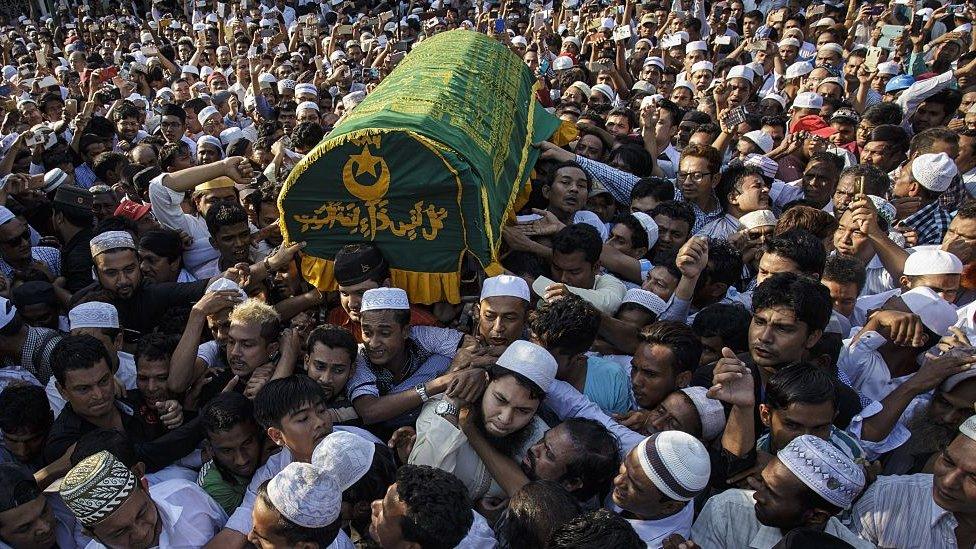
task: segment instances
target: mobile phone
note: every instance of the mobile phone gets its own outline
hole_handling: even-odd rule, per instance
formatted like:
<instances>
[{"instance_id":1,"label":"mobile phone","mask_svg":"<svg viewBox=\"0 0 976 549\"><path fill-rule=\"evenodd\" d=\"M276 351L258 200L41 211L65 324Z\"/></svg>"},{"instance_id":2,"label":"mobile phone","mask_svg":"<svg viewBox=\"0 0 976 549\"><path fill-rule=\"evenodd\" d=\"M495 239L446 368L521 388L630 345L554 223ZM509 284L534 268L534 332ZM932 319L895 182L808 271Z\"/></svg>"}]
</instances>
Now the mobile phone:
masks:
<instances>
[{"instance_id":1,"label":"mobile phone","mask_svg":"<svg viewBox=\"0 0 976 549\"><path fill-rule=\"evenodd\" d=\"M714 42L716 46L721 45L727 45L727 46L732 44L732 37L727 35L720 36L716 36Z\"/></svg>"},{"instance_id":2,"label":"mobile phone","mask_svg":"<svg viewBox=\"0 0 976 549\"><path fill-rule=\"evenodd\" d=\"M395 65L404 59L406 52L404 51L398 51L391 54L390 57L391 63Z\"/></svg>"},{"instance_id":3,"label":"mobile phone","mask_svg":"<svg viewBox=\"0 0 976 549\"><path fill-rule=\"evenodd\" d=\"M915 13L912 20L910 32L911 35L917 35L922 32L922 29L924 25L924 21L923 17Z\"/></svg>"},{"instance_id":4,"label":"mobile phone","mask_svg":"<svg viewBox=\"0 0 976 549\"><path fill-rule=\"evenodd\" d=\"M318 72L323 70L323 62L321 56L316 55L313 58L314 63Z\"/></svg>"},{"instance_id":5,"label":"mobile phone","mask_svg":"<svg viewBox=\"0 0 976 549\"><path fill-rule=\"evenodd\" d=\"M52 76L44 76L40 81L38 85L42 88L48 88L54 86L59 86L58 81Z\"/></svg>"},{"instance_id":6,"label":"mobile phone","mask_svg":"<svg viewBox=\"0 0 976 549\"><path fill-rule=\"evenodd\" d=\"M548 74L550 67L550 63L547 57L540 62L538 71L540 75L544 75Z\"/></svg>"},{"instance_id":7,"label":"mobile phone","mask_svg":"<svg viewBox=\"0 0 976 549\"><path fill-rule=\"evenodd\" d=\"M869 47L864 62L865 68L870 72L876 72L878 64L879 64L882 51L882 48L878 47Z\"/></svg>"},{"instance_id":8,"label":"mobile phone","mask_svg":"<svg viewBox=\"0 0 976 549\"><path fill-rule=\"evenodd\" d=\"M35 51L36 60L39 66L47 66L47 58L42 48Z\"/></svg>"},{"instance_id":9,"label":"mobile phone","mask_svg":"<svg viewBox=\"0 0 976 549\"><path fill-rule=\"evenodd\" d=\"M336 36L351 36L353 33L353 27L350 25L340 25L336 30Z\"/></svg>"},{"instance_id":10,"label":"mobile phone","mask_svg":"<svg viewBox=\"0 0 976 549\"><path fill-rule=\"evenodd\" d=\"M378 80L380 75L379 73L379 69L374 67L369 67L364 69L364 73L370 78L374 80Z\"/></svg>"},{"instance_id":11,"label":"mobile phone","mask_svg":"<svg viewBox=\"0 0 976 549\"><path fill-rule=\"evenodd\" d=\"M965 4L952 4L947 6L946 13L950 15L957 14L961 14L965 12Z\"/></svg>"},{"instance_id":12,"label":"mobile phone","mask_svg":"<svg viewBox=\"0 0 976 549\"><path fill-rule=\"evenodd\" d=\"M625 24L620 26L616 27L613 32L613 37L612 37L614 41L622 41L630 39L632 35L632 31L630 25Z\"/></svg>"},{"instance_id":13,"label":"mobile phone","mask_svg":"<svg viewBox=\"0 0 976 549\"><path fill-rule=\"evenodd\" d=\"M543 12L537 12L533 14L533 29L537 29L541 28L545 26L545 20Z\"/></svg>"},{"instance_id":14,"label":"mobile phone","mask_svg":"<svg viewBox=\"0 0 976 549\"><path fill-rule=\"evenodd\" d=\"M71 30L76 29L76 25L73 23L66 23L65 26L65 28Z\"/></svg>"},{"instance_id":15,"label":"mobile phone","mask_svg":"<svg viewBox=\"0 0 976 549\"><path fill-rule=\"evenodd\" d=\"M9 97L12 91L12 86L8 84L9 85L6 85L0 86L0 97Z\"/></svg>"},{"instance_id":16,"label":"mobile phone","mask_svg":"<svg viewBox=\"0 0 976 549\"><path fill-rule=\"evenodd\" d=\"M260 30L260 34L262 38L269 38L275 35L275 31L273 27L265 27Z\"/></svg>"},{"instance_id":17,"label":"mobile phone","mask_svg":"<svg viewBox=\"0 0 976 549\"><path fill-rule=\"evenodd\" d=\"M504 33L506 28L505 21L503 18L500 17L494 20L494 31L496 34L500 34Z\"/></svg>"},{"instance_id":18,"label":"mobile phone","mask_svg":"<svg viewBox=\"0 0 976 549\"><path fill-rule=\"evenodd\" d=\"M733 128L746 120L747 112L745 106L739 106L731 109L722 121L724 126L727 128Z\"/></svg>"},{"instance_id":19,"label":"mobile phone","mask_svg":"<svg viewBox=\"0 0 976 549\"><path fill-rule=\"evenodd\" d=\"M30 131L24 143L29 147L34 147L45 143L45 138L43 132L38 132Z\"/></svg>"},{"instance_id":20,"label":"mobile phone","mask_svg":"<svg viewBox=\"0 0 976 549\"><path fill-rule=\"evenodd\" d=\"M872 5L868 11L868 14L872 16L879 16L884 10L884 6L882 5Z\"/></svg>"},{"instance_id":21,"label":"mobile phone","mask_svg":"<svg viewBox=\"0 0 976 549\"><path fill-rule=\"evenodd\" d=\"M155 45L151 44L147 44L142 46L140 50L143 55L148 57L149 56L153 56L158 54L158 49Z\"/></svg>"},{"instance_id":22,"label":"mobile phone","mask_svg":"<svg viewBox=\"0 0 976 549\"><path fill-rule=\"evenodd\" d=\"M393 48L395 52L407 52L409 49L409 43L405 41L400 41L395 43Z\"/></svg>"},{"instance_id":23,"label":"mobile phone","mask_svg":"<svg viewBox=\"0 0 976 549\"><path fill-rule=\"evenodd\" d=\"M112 66L101 69L100 76L101 82L107 82L111 80L118 75L119 71L119 67L114 65Z\"/></svg>"}]
</instances>

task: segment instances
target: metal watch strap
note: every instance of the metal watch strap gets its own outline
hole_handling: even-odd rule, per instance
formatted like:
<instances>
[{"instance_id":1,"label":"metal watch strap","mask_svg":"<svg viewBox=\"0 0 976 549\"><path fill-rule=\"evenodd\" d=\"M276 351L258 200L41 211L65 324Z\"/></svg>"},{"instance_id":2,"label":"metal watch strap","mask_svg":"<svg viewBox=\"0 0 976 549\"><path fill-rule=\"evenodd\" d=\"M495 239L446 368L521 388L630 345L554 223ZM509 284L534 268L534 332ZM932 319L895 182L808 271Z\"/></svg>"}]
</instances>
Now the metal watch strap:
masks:
<instances>
[{"instance_id":1,"label":"metal watch strap","mask_svg":"<svg viewBox=\"0 0 976 549\"><path fill-rule=\"evenodd\" d=\"M417 393L420 397L423 403L429 402L430 398L423 383L422 383L415 386L414 388Z\"/></svg>"},{"instance_id":2,"label":"metal watch strap","mask_svg":"<svg viewBox=\"0 0 976 549\"><path fill-rule=\"evenodd\" d=\"M459 413L460 411L458 407L452 403L445 400L440 403L439 407L444 406L446 410L438 414L442 416L448 415L452 415L455 417L459 417Z\"/></svg>"}]
</instances>

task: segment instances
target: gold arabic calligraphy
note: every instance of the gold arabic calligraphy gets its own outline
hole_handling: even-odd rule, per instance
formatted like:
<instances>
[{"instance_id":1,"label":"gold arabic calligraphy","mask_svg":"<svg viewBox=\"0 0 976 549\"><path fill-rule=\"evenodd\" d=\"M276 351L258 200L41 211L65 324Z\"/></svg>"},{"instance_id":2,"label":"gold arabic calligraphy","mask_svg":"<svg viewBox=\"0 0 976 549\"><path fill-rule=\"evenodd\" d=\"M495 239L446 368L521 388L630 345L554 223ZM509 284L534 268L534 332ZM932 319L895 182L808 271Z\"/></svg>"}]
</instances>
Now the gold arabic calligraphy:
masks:
<instances>
[{"instance_id":1,"label":"gold arabic calligraphy","mask_svg":"<svg viewBox=\"0 0 976 549\"><path fill-rule=\"evenodd\" d=\"M358 233L368 240L373 240L381 231L388 231L398 238L416 239L418 234L427 241L436 239L439 231L444 227L447 211L432 204L425 205L423 200L417 201L410 210L408 222L390 219L389 200L384 198L388 191L390 183L390 171L382 156L374 156L369 148L370 144L379 147L379 137L372 137L361 140L353 140L354 144L364 147L359 154L350 155L343 167L343 184L352 195L360 199L363 203L348 203L340 201L326 202L313 211L313 215L295 215L294 219L302 225L299 231L320 230L324 227L333 228L337 225L349 229L350 234ZM371 184L363 184L357 178L367 173L376 180Z\"/></svg>"}]
</instances>

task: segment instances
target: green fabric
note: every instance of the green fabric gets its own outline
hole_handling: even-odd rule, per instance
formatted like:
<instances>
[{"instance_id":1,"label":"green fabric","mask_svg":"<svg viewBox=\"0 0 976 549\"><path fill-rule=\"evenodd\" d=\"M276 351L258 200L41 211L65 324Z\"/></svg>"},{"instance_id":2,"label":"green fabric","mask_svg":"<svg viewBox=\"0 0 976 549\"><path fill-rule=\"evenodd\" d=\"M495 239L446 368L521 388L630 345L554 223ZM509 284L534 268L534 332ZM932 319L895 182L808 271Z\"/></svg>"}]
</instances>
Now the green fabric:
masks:
<instances>
[{"instance_id":1,"label":"green fabric","mask_svg":"<svg viewBox=\"0 0 976 549\"><path fill-rule=\"evenodd\" d=\"M230 516L242 503L249 481L249 479L233 475L237 482L232 484L226 481L218 470L212 460L204 464L198 475L198 484Z\"/></svg>"},{"instance_id":2,"label":"green fabric","mask_svg":"<svg viewBox=\"0 0 976 549\"><path fill-rule=\"evenodd\" d=\"M470 251L484 267L495 261L506 213L528 177L539 152L528 144L552 135L560 122L541 107L533 94L534 77L522 61L501 44L481 33L456 29L423 41L336 129L291 172L280 199L285 233L289 241L307 241L304 253L330 261L344 244L375 240L394 269L423 273L459 273L463 252Z\"/></svg>"}]
</instances>

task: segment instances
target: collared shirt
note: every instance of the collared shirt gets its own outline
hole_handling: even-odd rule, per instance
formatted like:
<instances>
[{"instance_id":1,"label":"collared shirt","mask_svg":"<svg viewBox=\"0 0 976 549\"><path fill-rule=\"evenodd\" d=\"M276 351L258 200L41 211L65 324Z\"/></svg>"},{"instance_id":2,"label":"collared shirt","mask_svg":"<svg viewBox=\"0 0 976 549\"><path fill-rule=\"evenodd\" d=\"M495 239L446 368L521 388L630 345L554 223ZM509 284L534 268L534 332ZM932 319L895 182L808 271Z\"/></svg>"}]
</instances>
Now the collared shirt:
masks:
<instances>
[{"instance_id":1,"label":"collared shirt","mask_svg":"<svg viewBox=\"0 0 976 549\"><path fill-rule=\"evenodd\" d=\"M847 433L832 425L830 425L829 442L838 449L854 461L864 459L865 452L857 440ZM763 451L767 453L771 453L771 437L768 431L757 440L757 450Z\"/></svg>"},{"instance_id":2,"label":"collared shirt","mask_svg":"<svg viewBox=\"0 0 976 549\"><path fill-rule=\"evenodd\" d=\"M604 314L611 315L615 314L622 302L627 290L626 286L617 278L608 274L602 274L595 277L594 287L590 289L576 287L566 285L567 289L591 304ZM544 276L540 276L532 283L532 290L541 297L545 295L545 289L556 282Z\"/></svg>"},{"instance_id":3,"label":"collared shirt","mask_svg":"<svg viewBox=\"0 0 976 549\"><path fill-rule=\"evenodd\" d=\"M55 277L61 276L61 254L58 249L44 246L35 246L31 248L31 254L34 259L45 264ZM9 280L12 276L15 269L5 261L0 258L0 270Z\"/></svg>"},{"instance_id":4,"label":"collared shirt","mask_svg":"<svg viewBox=\"0 0 976 549\"><path fill-rule=\"evenodd\" d=\"M735 549L772 549L785 535L780 529L766 526L759 522L755 514L754 491L731 489L708 499L691 530L691 539L703 548L716 549L724 548ZM830 517L823 531L859 549L876 546L861 539L849 530L835 517Z\"/></svg>"},{"instance_id":5,"label":"collared shirt","mask_svg":"<svg viewBox=\"0 0 976 549\"><path fill-rule=\"evenodd\" d=\"M192 547L202 547L218 532L227 518L226 514L201 488L186 480L177 479L159 483L149 487L149 494L156 506L162 524L157 547L163 548ZM106 547L95 539L87 545L87 549L100 549Z\"/></svg>"},{"instance_id":6,"label":"collared shirt","mask_svg":"<svg viewBox=\"0 0 976 549\"><path fill-rule=\"evenodd\" d=\"M698 236L709 237L719 239L726 239L732 234L738 231L741 227L739 220L730 214L729 213L704 225L696 235Z\"/></svg>"},{"instance_id":7,"label":"collared shirt","mask_svg":"<svg viewBox=\"0 0 976 549\"><path fill-rule=\"evenodd\" d=\"M648 549L657 549L662 547L664 541L673 534L678 534L687 539L691 532L692 523L694 518L694 502L688 502L681 510L672 515L654 520L647 520L627 519L643 542L647 544Z\"/></svg>"},{"instance_id":8,"label":"collared shirt","mask_svg":"<svg viewBox=\"0 0 976 549\"><path fill-rule=\"evenodd\" d=\"M923 207L915 213L907 217L903 220L903 224L914 228L918 234L918 240L917 244L921 245L928 244L941 244L944 236L952 219L951 213L942 207L937 200Z\"/></svg>"},{"instance_id":9,"label":"collared shirt","mask_svg":"<svg viewBox=\"0 0 976 549\"><path fill-rule=\"evenodd\" d=\"M17 364L7 358L3 360L3 368L22 369L27 371L34 376L42 384L46 384L51 377L50 356L54 347L61 338L60 334L54 330L44 328L28 326L27 331L21 351L20 363Z\"/></svg>"},{"instance_id":10,"label":"collared shirt","mask_svg":"<svg viewBox=\"0 0 976 549\"><path fill-rule=\"evenodd\" d=\"M79 165L74 168L74 174L76 185L87 190L94 185L97 180L97 177L90 166L86 162Z\"/></svg>"},{"instance_id":11,"label":"collared shirt","mask_svg":"<svg viewBox=\"0 0 976 549\"><path fill-rule=\"evenodd\" d=\"M910 375L892 378L889 368L878 349L886 343L887 339L875 331L863 332L857 341L845 340L845 344L838 359L838 369L846 374L851 380L853 388L870 399L880 401L908 379Z\"/></svg>"},{"instance_id":12,"label":"collared shirt","mask_svg":"<svg viewBox=\"0 0 976 549\"><path fill-rule=\"evenodd\" d=\"M866 267L866 279L865 284L860 293L860 296L866 296L881 293L896 288L897 285L889 270L885 268L879 257L875 255Z\"/></svg>"},{"instance_id":13,"label":"collared shirt","mask_svg":"<svg viewBox=\"0 0 976 549\"><path fill-rule=\"evenodd\" d=\"M853 529L858 535L880 547L906 549L953 549L958 548L954 531L958 523L952 513L939 507L933 500L933 474L917 474L905 476L880 476L868 488L852 509Z\"/></svg>"}]
</instances>

